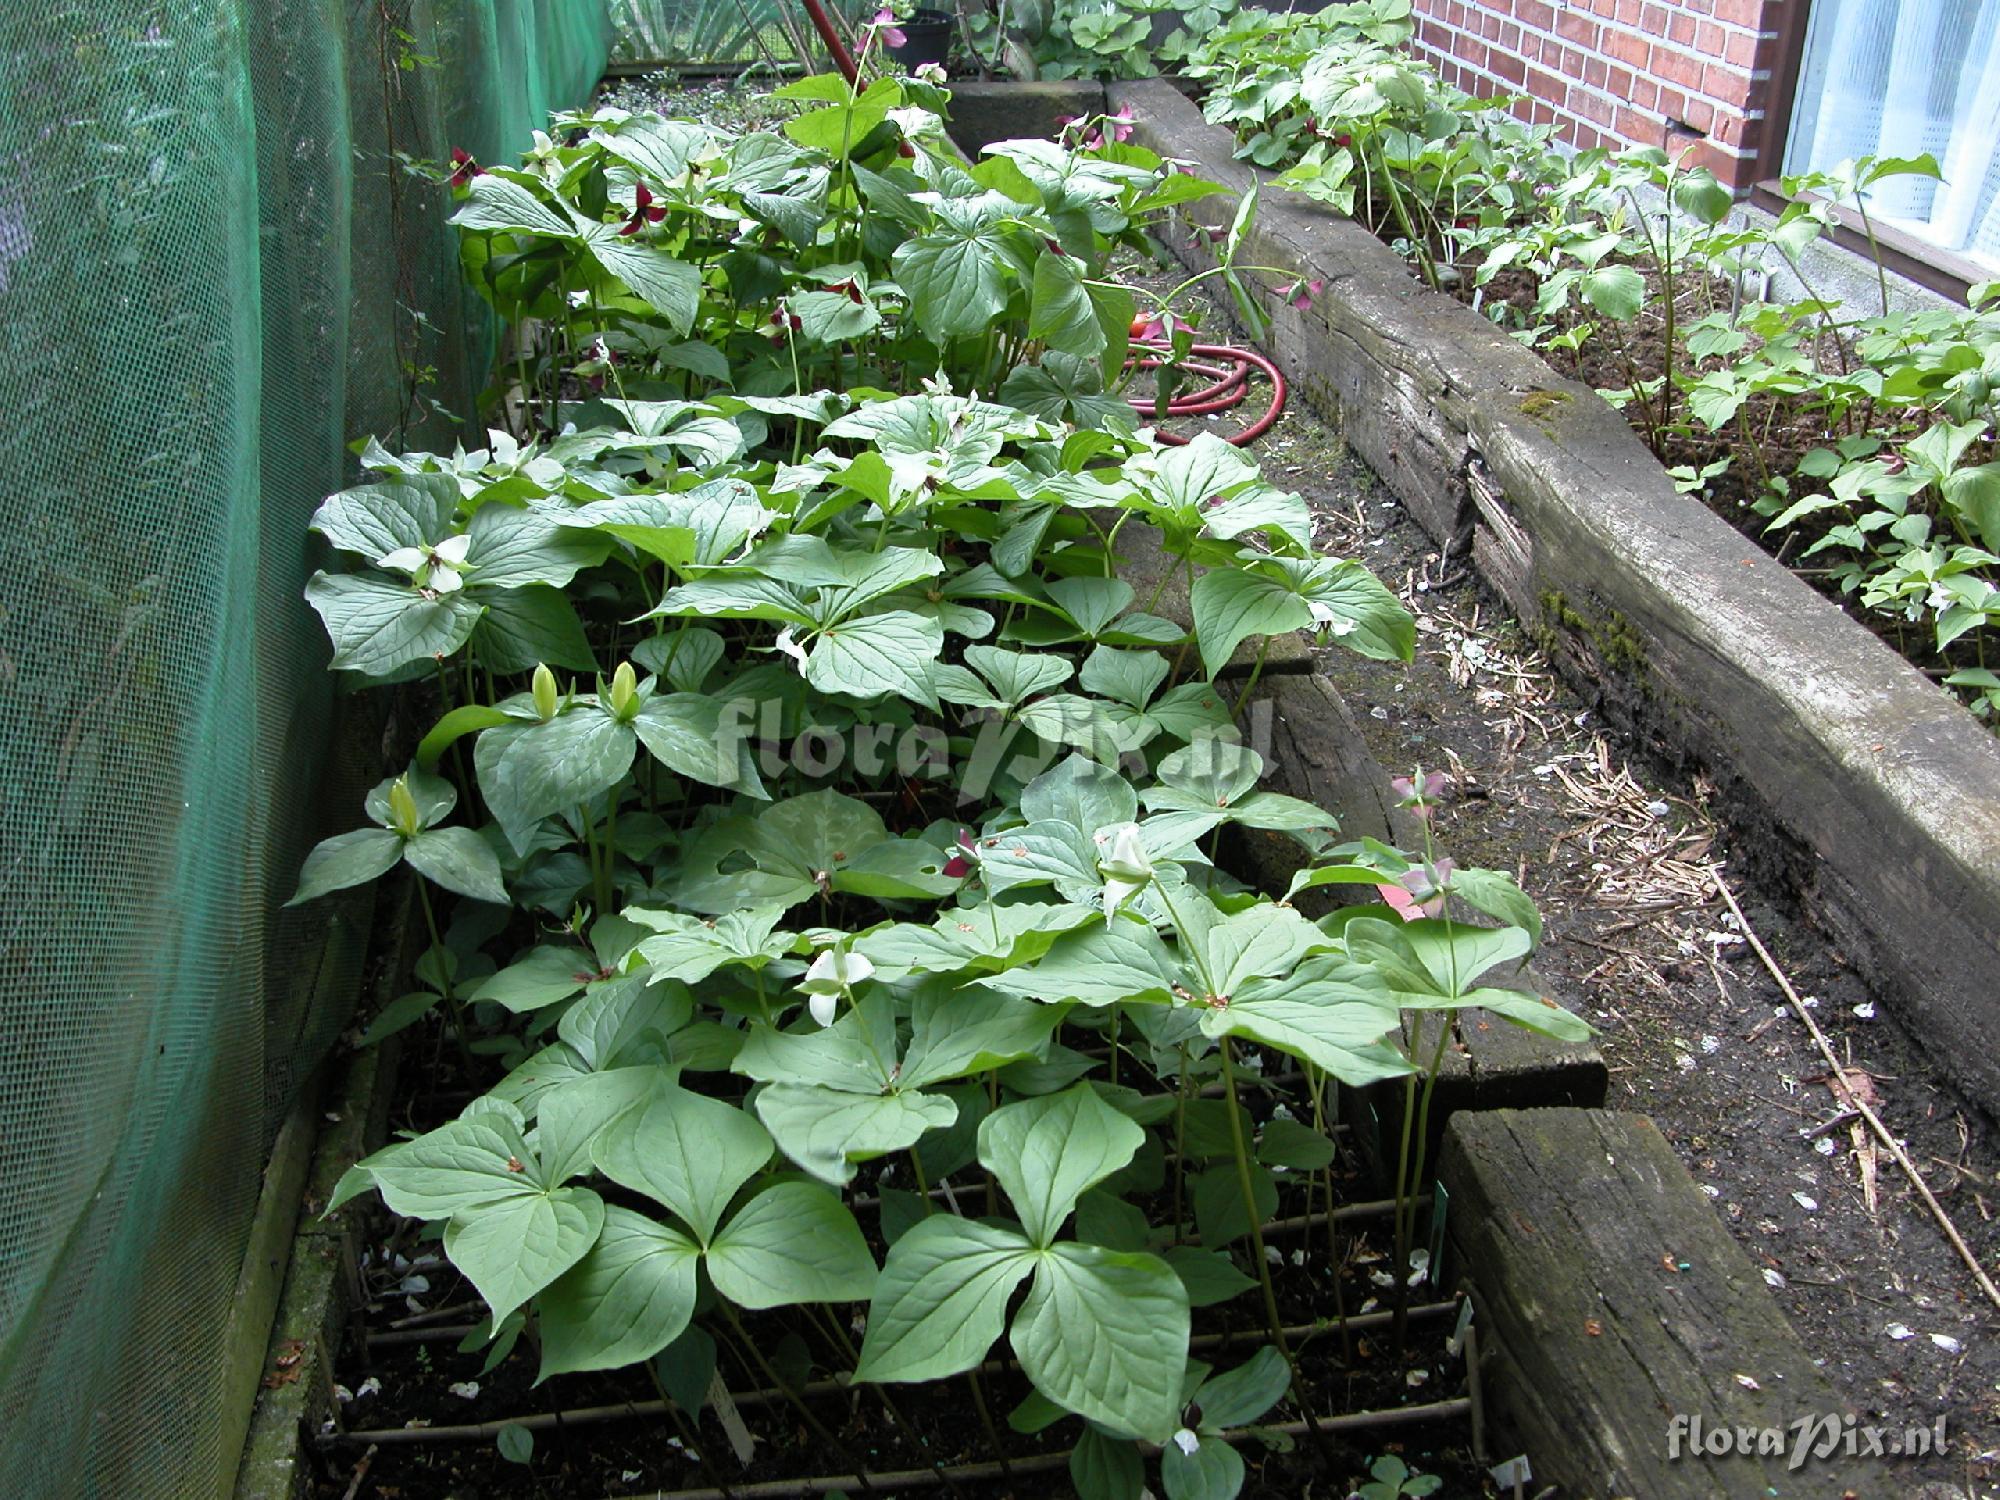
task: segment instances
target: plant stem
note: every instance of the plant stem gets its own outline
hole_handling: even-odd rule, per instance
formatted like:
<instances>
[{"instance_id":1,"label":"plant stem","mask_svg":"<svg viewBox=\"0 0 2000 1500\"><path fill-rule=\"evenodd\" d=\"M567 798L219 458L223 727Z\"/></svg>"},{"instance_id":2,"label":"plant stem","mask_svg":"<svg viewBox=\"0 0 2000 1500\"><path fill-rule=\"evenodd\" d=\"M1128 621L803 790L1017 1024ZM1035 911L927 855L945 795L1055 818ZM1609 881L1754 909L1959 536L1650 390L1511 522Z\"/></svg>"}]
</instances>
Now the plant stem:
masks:
<instances>
[{"instance_id":1,"label":"plant stem","mask_svg":"<svg viewBox=\"0 0 2000 1500\"><path fill-rule=\"evenodd\" d=\"M830 1333L835 1344L850 1366L859 1366L858 1351L837 1318L825 1304L806 1304L810 1312L816 1315L822 1327ZM913 1427L883 1385L871 1385L873 1390L890 1417L914 1450L927 1451L930 1445ZM932 1456L930 1462L932 1469L954 1493L960 1492L957 1481L936 1456ZM971 1372L976 1380L976 1372Z\"/></svg>"},{"instance_id":2,"label":"plant stem","mask_svg":"<svg viewBox=\"0 0 2000 1500\"><path fill-rule=\"evenodd\" d=\"M614 880L617 855L616 838L619 792L614 788L601 830L602 848L602 865L595 888L599 916L610 914L616 896Z\"/></svg>"},{"instance_id":3,"label":"plant stem","mask_svg":"<svg viewBox=\"0 0 2000 1500\"><path fill-rule=\"evenodd\" d=\"M1404 1344L1408 1305L1410 1242L1414 1230L1415 1200L1426 1163L1430 1106L1446 1047L1453 1030L1456 1011L1441 1012L1438 1040L1424 1075L1419 1103L1416 1074L1411 1075L1406 1087L1403 1156L1399 1164L1396 1221L1396 1316L1394 1339L1400 1353ZM1414 1105L1416 1113L1414 1146L1412 1142L1410 1113Z\"/></svg>"},{"instance_id":4,"label":"plant stem","mask_svg":"<svg viewBox=\"0 0 2000 1500\"><path fill-rule=\"evenodd\" d=\"M984 1428L995 1459L1000 1465L1003 1477L1011 1481L1013 1477L1001 1437L991 1413L977 1368L967 1372L967 1380L979 1417Z\"/></svg>"},{"instance_id":5,"label":"plant stem","mask_svg":"<svg viewBox=\"0 0 2000 1500\"><path fill-rule=\"evenodd\" d=\"M726 1298L720 1298L718 1305L734 1334L739 1355L745 1351L772 1386L782 1392L812 1431L848 1465L863 1490L870 1493L875 1491L866 1474L836 1435L813 1413L793 1386L770 1363L742 1325L734 1308Z\"/></svg>"},{"instance_id":6,"label":"plant stem","mask_svg":"<svg viewBox=\"0 0 2000 1500\"><path fill-rule=\"evenodd\" d=\"M456 992L455 980L447 960L449 956L436 921L425 878L418 874L416 881L420 904L433 950L438 955L437 964L444 999L451 1015L455 1040L463 1063L470 1075L474 1067L474 1060L469 1048L464 1011Z\"/></svg>"},{"instance_id":7,"label":"plant stem","mask_svg":"<svg viewBox=\"0 0 2000 1500\"><path fill-rule=\"evenodd\" d=\"M1318 1175L1326 1206L1327 1249L1329 1269L1332 1275L1337 1319L1342 1341L1343 1364L1353 1364L1352 1338L1348 1324L1335 1215L1335 1196L1331 1162ZM1327 1077L1320 1069L1308 1063L1307 1074L1315 1130L1330 1136L1325 1116L1324 1099ZM1309 1192L1307 1208L1310 1217L1311 1207Z\"/></svg>"},{"instance_id":8,"label":"plant stem","mask_svg":"<svg viewBox=\"0 0 2000 1500\"><path fill-rule=\"evenodd\" d=\"M1280 1316L1254 1195L1236 1085L1231 1037L1220 1037L1220 1051L1234 1159L1242 1202L1250 1227L1253 1255L1262 1291L1269 1333L1292 1376L1293 1394L1317 1443L1322 1439Z\"/></svg>"},{"instance_id":9,"label":"plant stem","mask_svg":"<svg viewBox=\"0 0 2000 1500\"><path fill-rule=\"evenodd\" d=\"M1857 188L1854 197L1876 271L1882 316L1886 318L1889 314L1889 303L1884 263L1872 224L1865 205L1865 197Z\"/></svg>"},{"instance_id":10,"label":"plant stem","mask_svg":"<svg viewBox=\"0 0 2000 1500\"><path fill-rule=\"evenodd\" d=\"M1183 1043L1177 1048L1179 1065L1176 1076L1175 1148L1172 1227L1174 1243L1179 1244L1183 1227L1184 1142L1185 1114L1187 1099L1187 1046Z\"/></svg>"},{"instance_id":11,"label":"plant stem","mask_svg":"<svg viewBox=\"0 0 2000 1500\"><path fill-rule=\"evenodd\" d=\"M690 1425L678 1404L667 1391L652 1358L642 1362L670 1418L679 1432L683 1445L701 1469L715 1481L715 1486L726 1500L730 1497L731 1491L718 1466L711 1466L707 1458L708 1445L700 1440L697 1431Z\"/></svg>"},{"instance_id":12,"label":"plant stem","mask_svg":"<svg viewBox=\"0 0 2000 1500\"><path fill-rule=\"evenodd\" d=\"M1256 687L1263 671L1272 636L1266 635L1261 638L1251 673L1231 712L1232 719L1239 718Z\"/></svg>"}]
</instances>

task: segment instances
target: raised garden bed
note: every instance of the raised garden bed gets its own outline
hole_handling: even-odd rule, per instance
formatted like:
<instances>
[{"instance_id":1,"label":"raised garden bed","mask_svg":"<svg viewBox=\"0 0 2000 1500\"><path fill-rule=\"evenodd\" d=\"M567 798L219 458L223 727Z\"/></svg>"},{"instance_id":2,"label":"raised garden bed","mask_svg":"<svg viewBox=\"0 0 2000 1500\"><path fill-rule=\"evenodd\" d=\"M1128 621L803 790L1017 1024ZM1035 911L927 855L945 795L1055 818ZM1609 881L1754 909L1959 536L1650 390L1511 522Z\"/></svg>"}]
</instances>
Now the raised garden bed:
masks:
<instances>
[{"instance_id":1,"label":"raised garden bed","mask_svg":"<svg viewBox=\"0 0 2000 1500\"><path fill-rule=\"evenodd\" d=\"M439 1337L489 1356L436 1401L491 1404L482 1465L536 1464L531 1385L560 1379L562 1413L661 1402L701 1489L1008 1483L1010 1463L1068 1465L1091 1495L1129 1495L1154 1463L1173 1497L1235 1494L1253 1450L1258 1494L1351 1477L1365 1460L1340 1434L1465 1418L1473 1400L1426 1344L1455 1306L1421 1306L1422 1135L1396 1157L1396 1201L1358 1201L1337 1145L1333 1085L1395 1079L1430 1100L1396 1040L1402 1010L1487 1008L1576 1041L1586 1030L1556 1004L1477 983L1533 951L1537 923L1508 873L1456 872L1464 913L1443 917L1443 868L1380 846L1335 844L1333 812L1266 791L1237 724L1259 684L1298 669L1291 634L1315 618L1369 654L1406 659L1414 627L1359 564L1314 556L1310 510L1219 439L1156 446L1099 383L1131 340L1136 297L1103 281L1110 254L1197 185L1128 148L1025 144L982 196L924 193L965 174L925 114L926 85L803 83L781 128L739 136L623 115L538 149L533 172L461 161L455 182L473 279L515 327L500 431L476 454L364 454L370 479L325 501L314 526L345 559L308 585L343 670L440 688L416 763L368 794L365 826L322 843L300 872L299 902L411 867L427 944L410 989L369 1020L371 1038L401 1030L430 1055L396 1114L408 1133L347 1172L326 1207L374 1193L397 1219L357 1265L368 1306L462 1275L490 1311L482 1324L432 1328L427 1308L361 1346L426 1363ZM1301 887L1344 884L1403 898L1319 924L1214 864L1218 828L1283 833L1312 858ZM459 1439L384 1358L383 1388L348 1366L351 1405L397 1389L403 1420L356 1438L381 1484L418 1485L378 1454ZM606 1441L541 1462L599 1491L638 1481L631 1448ZM1119 206L1071 216L1061 186L1072 169L1111 184ZM1379 1255L1401 1268L1384 1303L1329 1331L1324 1303L1378 1296ZM1364 1222L1381 1248L1365 1259L1343 1249ZM1123 568L1161 559L1144 599ZM630 1439L661 1465L658 1431Z\"/></svg>"},{"instance_id":2,"label":"raised garden bed","mask_svg":"<svg viewBox=\"0 0 2000 1500\"><path fill-rule=\"evenodd\" d=\"M1397 254L1351 220L1267 189L1240 259L1325 284L1308 308L1276 307L1270 347L1306 397L1323 407L1435 538L1470 555L1539 641L1621 721L1667 756L1707 766L1740 816L1769 829L1772 865L1797 885L1828 927L1931 1041L1942 1066L1992 1109L2000 1100L2000 1060L1986 1044L2000 1011L2000 746L1969 714L1863 628L1675 486L1617 413L1455 300L1419 286ZM1132 106L1138 140L1246 193L1258 175L1233 159L1233 142L1170 84L1152 80L1108 87L1108 102ZM1224 226L1233 207L1220 200L1192 206L1197 223ZM1190 234L1177 243L1191 265L1209 264L1207 242Z\"/></svg>"},{"instance_id":3,"label":"raised garden bed","mask_svg":"<svg viewBox=\"0 0 2000 1500\"><path fill-rule=\"evenodd\" d=\"M507 621L498 560L588 608L585 653L641 660L568 695L517 644L478 637L460 675L443 674L464 701L427 742L421 766L377 789L356 832L309 866L302 897L404 862L475 903L447 927L417 885L429 949L418 976L376 1019L420 1017L429 1056L395 1113L415 1135L326 1190L369 1249L352 1263L370 1314L336 1411L297 1411L327 1456L329 1500L371 1476L412 1497L519 1486L522 1462L559 1492L772 1495L938 1486L984 1495L1067 1469L1090 1497L1132 1495L1156 1462L1169 1496L1294 1494L1356 1480L1400 1443L1432 1473L1474 1488L1483 1444L1478 1325L1433 1296L1451 1215L1426 1223L1425 1144L1457 1109L1597 1100L1605 1071L1516 962L1540 930L1510 876L1460 871L1452 886L1476 916L1442 921L1444 873L1420 823L1428 782L1391 794L1285 611L1251 616L1216 611L1240 568L1256 590L1311 567L1313 518L1220 445L1068 433L938 392L894 402L731 396L614 408L626 424L561 442L532 463L505 440L448 479L418 459L371 456L380 478L329 502L320 526L359 561L347 589L410 570L398 609L439 609L444 571ZM1081 753L1050 768L1010 769L940 808L911 771L796 793L807 770L785 723L725 738L714 700L755 683L831 731L945 702L1076 734L1040 697L1070 677L1157 720L1156 752L1131 763L1138 787ZM598 265L673 293L670 274L642 256L653 206L592 204L586 169L569 214L609 213L625 244L552 231L530 251L582 285L583 330L544 328L538 382L523 359L517 420L585 405L570 376L638 380L606 356L570 367L593 335L618 337ZM1357 569L1294 580L1378 657L1408 656L1402 611ZM1279 794L1252 791L1257 767L1173 726L1255 720L1266 703L1295 764ZM800 266L798 300L779 304L781 351L804 324L869 308L865 268ZM815 339L839 389L921 350L907 321ZM499 184L467 185L483 267L563 217L539 218ZM878 593L907 617L865 671L834 659L882 610L825 612L888 566L906 570ZM749 498L792 534L750 555L694 553L718 512ZM493 548L494 516L599 521L637 550L549 532ZM480 1303L396 1307L412 1277L465 1275L505 1319L485 1327ZM320 1325L351 1239L299 1260L308 1307L291 1326ZM1313 802L1340 800L1349 835L1425 846L1414 861L1366 845L1328 848ZM766 320L728 309L703 331L770 365ZM491 1363L442 1391L415 1378L451 1349ZM1555 1049L1485 1044L1513 1018L1567 1036ZM1054 482L1025 552L1004 552L1038 479ZM975 641L990 636L1024 650L962 656L923 611ZM380 642L324 609L349 664ZM1236 503L1253 513L1259 548L1223 547ZM771 456L710 489L703 475L768 442ZM1161 1384L1185 1348L1225 1373ZM1308 922L1315 889L1371 904ZM439 776L456 737L478 734L456 786ZM1003 893L1052 884L1066 906L1031 909ZM1377 964L1394 999L1385 1009L1351 968ZM1025 689L1011 675L1044 660L1068 670ZM1370 1200L1364 1168L1387 1171L1396 1201ZM1008 249L1071 258L1046 231ZM961 1277L944 1320L923 1288ZM1334 1124L1332 1078L1363 1108ZM348 1199L377 1188L395 1225ZM635 642L633 613L677 622ZM744 785L761 768L778 800L760 804ZM978 626L978 600L1003 600L1006 619ZM921 490L887 488L921 456Z\"/></svg>"}]
</instances>

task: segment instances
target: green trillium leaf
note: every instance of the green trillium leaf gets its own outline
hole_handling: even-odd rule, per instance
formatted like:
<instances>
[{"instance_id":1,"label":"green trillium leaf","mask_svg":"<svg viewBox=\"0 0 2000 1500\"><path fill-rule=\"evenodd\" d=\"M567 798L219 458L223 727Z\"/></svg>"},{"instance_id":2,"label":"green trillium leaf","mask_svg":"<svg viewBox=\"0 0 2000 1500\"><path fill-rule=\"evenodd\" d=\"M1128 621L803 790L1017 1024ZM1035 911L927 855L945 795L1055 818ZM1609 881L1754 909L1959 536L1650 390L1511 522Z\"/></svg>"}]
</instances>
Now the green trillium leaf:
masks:
<instances>
[{"instance_id":1,"label":"green trillium leaf","mask_svg":"<svg viewBox=\"0 0 2000 1500\"><path fill-rule=\"evenodd\" d=\"M621 1206L608 1206L598 1239L585 1256L543 1291L538 1300L542 1356L538 1382L556 1374L615 1368L645 1360L674 1341L688 1325L696 1303L699 1246L683 1233Z\"/></svg>"},{"instance_id":2,"label":"green trillium leaf","mask_svg":"<svg viewBox=\"0 0 2000 1500\"><path fill-rule=\"evenodd\" d=\"M548 1191L515 1196L456 1213L446 1228L443 1244L448 1258L467 1276L488 1303L495 1324L564 1273L590 1250L602 1228L605 1206L598 1194L582 1187L562 1187Z\"/></svg>"},{"instance_id":3,"label":"green trillium leaf","mask_svg":"<svg viewBox=\"0 0 2000 1500\"><path fill-rule=\"evenodd\" d=\"M669 1083L643 1108L623 1115L594 1142L593 1155L598 1168L621 1186L649 1195L677 1215L703 1244L710 1243L730 1199L769 1159L773 1145L765 1130L749 1113Z\"/></svg>"},{"instance_id":4,"label":"green trillium leaf","mask_svg":"<svg viewBox=\"0 0 2000 1500\"><path fill-rule=\"evenodd\" d=\"M1082 1193L1128 1163L1145 1138L1143 1129L1105 1103L1090 1086L1081 1084L1063 1092L1003 1106L981 1122L978 1157L1005 1190L1031 1240L1040 1247L1050 1244Z\"/></svg>"},{"instance_id":5,"label":"green trillium leaf","mask_svg":"<svg viewBox=\"0 0 2000 1500\"><path fill-rule=\"evenodd\" d=\"M867 1299L873 1292L877 1270L854 1216L826 1189L803 1183L782 1183L760 1193L734 1215L709 1247L706 1264L717 1291L743 1308L760 1309L810 1302L846 1302Z\"/></svg>"},{"instance_id":6,"label":"green trillium leaf","mask_svg":"<svg viewBox=\"0 0 2000 1500\"><path fill-rule=\"evenodd\" d=\"M1036 1268L1038 1253L1015 1231L947 1215L930 1216L904 1234L890 1250L877 1283L855 1379L876 1382L910 1382L937 1379L963 1372L980 1362L1002 1332L1007 1302L1015 1288Z\"/></svg>"},{"instance_id":7,"label":"green trillium leaf","mask_svg":"<svg viewBox=\"0 0 2000 1500\"><path fill-rule=\"evenodd\" d=\"M1179 1424L1181 1378L1189 1340L1189 1309L1182 1283L1165 1261L1151 1255L1114 1252L1090 1245L1062 1242L1037 1256L1035 1279L1014 1323L1010 1339L1025 1371L1039 1391L1068 1410L1123 1434L1164 1444Z\"/></svg>"},{"instance_id":8,"label":"green trillium leaf","mask_svg":"<svg viewBox=\"0 0 2000 1500\"><path fill-rule=\"evenodd\" d=\"M401 836L386 829L367 828L336 835L320 843L310 852L300 872L299 888L287 905L298 905L334 891L367 883L388 872L402 859L405 845Z\"/></svg>"}]
</instances>

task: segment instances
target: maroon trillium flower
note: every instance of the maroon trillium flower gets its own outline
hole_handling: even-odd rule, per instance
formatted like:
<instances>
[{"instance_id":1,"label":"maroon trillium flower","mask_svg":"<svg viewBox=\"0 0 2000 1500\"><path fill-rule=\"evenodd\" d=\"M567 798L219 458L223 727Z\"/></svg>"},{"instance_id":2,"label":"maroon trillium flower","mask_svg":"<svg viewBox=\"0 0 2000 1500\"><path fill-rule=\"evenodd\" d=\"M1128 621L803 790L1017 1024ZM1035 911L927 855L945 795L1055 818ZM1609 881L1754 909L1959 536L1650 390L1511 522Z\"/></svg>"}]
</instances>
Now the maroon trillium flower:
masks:
<instances>
[{"instance_id":1,"label":"maroon trillium flower","mask_svg":"<svg viewBox=\"0 0 2000 1500\"><path fill-rule=\"evenodd\" d=\"M855 305L865 305L865 299L855 280L849 278L839 283L824 285L822 289L828 292L846 295Z\"/></svg>"},{"instance_id":2,"label":"maroon trillium flower","mask_svg":"<svg viewBox=\"0 0 2000 1500\"><path fill-rule=\"evenodd\" d=\"M468 186L473 178L484 173L484 170L468 152L461 148L454 147L451 151L450 158L453 170L448 180L450 187L461 188Z\"/></svg>"},{"instance_id":3,"label":"maroon trillium flower","mask_svg":"<svg viewBox=\"0 0 2000 1500\"><path fill-rule=\"evenodd\" d=\"M632 216L618 232L622 236L634 236L645 224L661 222L665 217L667 211L664 205L656 204L652 194L644 182L636 185L635 207Z\"/></svg>"},{"instance_id":4,"label":"maroon trillium flower","mask_svg":"<svg viewBox=\"0 0 2000 1500\"><path fill-rule=\"evenodd\" d=\"M955 852L944 865L942 872L947 878L959 879L971 874L977 857L977 847L969 831L961 827L958 833Z\"/></svg>"}]
</instances>

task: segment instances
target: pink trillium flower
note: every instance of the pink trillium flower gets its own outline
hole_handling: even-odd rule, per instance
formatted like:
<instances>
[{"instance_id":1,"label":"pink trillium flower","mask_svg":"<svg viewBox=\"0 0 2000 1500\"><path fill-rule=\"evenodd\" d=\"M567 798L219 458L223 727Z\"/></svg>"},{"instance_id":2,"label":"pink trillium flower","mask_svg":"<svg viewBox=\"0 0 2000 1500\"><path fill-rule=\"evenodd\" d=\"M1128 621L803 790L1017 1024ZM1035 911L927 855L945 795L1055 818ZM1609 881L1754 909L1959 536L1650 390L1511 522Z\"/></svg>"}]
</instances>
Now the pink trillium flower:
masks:
<instances>
[{"instance_id":1,"label":"pink trillium flower","mask_svg":"<svg viewBox=\"0 0 2000 1500\"><path fill-rule=\"evenodd\" d=\"M1384 883L1377 886L1384 901L1406 922L1439 915L1445 906L1454 861L1447 857L1433 865L1423 865L1405 872L1395 884Z\"/></svg>"},{"instance_id":2,"label":"pink trillium flower","mask_svg":"<svg viewBox=\"0 0 2000 1500\"><path fill-rule=\"evenodd\" d=\"M1130 103L1121 106L1117 113L1106 122L1113 141L1122 143L1130 138L1134 131L1133 121L1135 117Z\"/></svg>"},{"instance_id":3,"label":"pink trillium flower","mask_svg":"<svg viewBox=\"0 0 2000 1500\"><path fill-rule=\"evenodd\" d=\"M877 10L871 24L875 27L882 42L886 47L897 48L904 46L907 41L906 33L895 24L895 18L891 10L886 6Z\"/></svg>"},{"instance_id":4,"label":"pink trillium flower","mask_svg":"<svg viewBox=\"0 0 2000 1500\"><path fill-rule=\"evenodd\" d=\"M1391 789L1399 799L1398 806L1414 808L1427 818L1431 808L1437 805L1448 780L1444 772L1423 773L1420 786L1411 776L1392 777L1390 783Z\"/></svg>"},{"instance_id":5,"label":"pink trillium flower","mask_svg":"<svg viewBox=\"0 0 2000 1500\"><path fill-rule=\"evenodd\" d=\"M1292 307L1302 311L1307 309L1324 290L1326 282L1321 278L1314 278L1309 281L1297 282L1289 289L1289 302Z\"/></svg>"}]
</instances>

